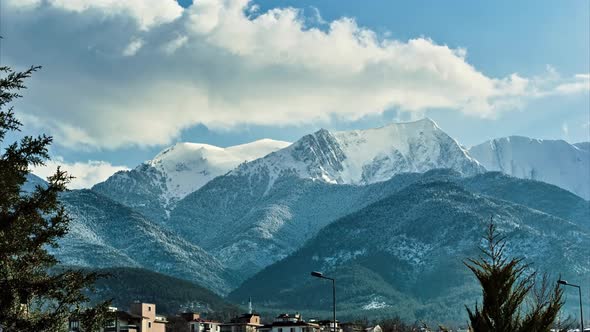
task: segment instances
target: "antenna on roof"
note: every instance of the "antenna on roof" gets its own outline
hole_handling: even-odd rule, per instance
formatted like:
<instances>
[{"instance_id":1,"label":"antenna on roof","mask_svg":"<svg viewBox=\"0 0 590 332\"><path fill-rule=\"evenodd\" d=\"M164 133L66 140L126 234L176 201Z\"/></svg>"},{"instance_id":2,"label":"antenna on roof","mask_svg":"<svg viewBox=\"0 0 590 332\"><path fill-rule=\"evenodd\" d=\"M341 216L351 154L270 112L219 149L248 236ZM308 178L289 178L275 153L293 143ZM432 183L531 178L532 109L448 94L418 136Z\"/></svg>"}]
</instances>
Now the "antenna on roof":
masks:
<instances>
[{"instance_id":1,"label":"antenna on roof","mask_svg":"<svg viewBox=\"0 0 590 332\"><path fill-rule=\"evenodd\" d=\"M249 312L247 313L252 314L253 310L252 308L252 304L251 297L249 297L249 304L248 309L249 307Z\"/></svg>"}]
</instances>

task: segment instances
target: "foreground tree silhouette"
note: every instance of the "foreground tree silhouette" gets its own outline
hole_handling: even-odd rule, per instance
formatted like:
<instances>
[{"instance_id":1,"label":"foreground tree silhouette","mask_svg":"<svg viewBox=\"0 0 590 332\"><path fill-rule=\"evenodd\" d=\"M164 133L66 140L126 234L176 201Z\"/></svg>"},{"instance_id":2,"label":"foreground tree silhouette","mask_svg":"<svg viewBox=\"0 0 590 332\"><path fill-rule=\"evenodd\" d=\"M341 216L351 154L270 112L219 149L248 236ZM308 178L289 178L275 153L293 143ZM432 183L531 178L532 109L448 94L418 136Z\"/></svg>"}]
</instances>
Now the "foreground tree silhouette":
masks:
<instances>
[{"instance_id":1,"label":"foreground tree silhouette","mask_svg":"<svg viewBox=\"0 0 590 332\"><path fill-rule=\"evenodd\" d=\"M472 332L548 332L554 323L563 304L562 298L563 294L557 284L551 287L545 274L539 283L535 282L537 276L536 273L527 273L528 267L521 258L508 259L505 254L506 238L500 235L494 223L490 223L485 238L487 247L480 249L483 255L476 259L469 259L465 264L474 274L482 287L483 295L483 304L480 309L476 303L474 312L467 307ZM526 299L530 300L529 310L525 313L524 305Z\"/></svg>"},{"instance_id":2,"label":"foreground tree silhouette","mask_svg":"<svg viewBox=\"0 0 590 332\"><path fill-rule=\"evenodd\" d=\"M41 165L48 159L48 148L53 138L44 135L36 137L27 136L12 144L4 144L7 133L19 131L22 125L15 117L11 107L4 111L9 103L20 96L17 91L25 88L24 80L40 67L33 67L23 72L16 72L8 67L0 67L0 147L5 151L0 153L0 326L6 331L63 331L70 316L75 313L89 327L83 330L89 331L100 325L107 308L107 302L91 309L86 309L84 303L88 300L84 293L94 282L98 275L84 273L80 271L60 270L54 268L58 262L47 250L48 246L57 247L57 240L66 234L70 219L58 199L58 194L64 191L71 177L59 168L53 176L49 177L47 186L37 186L33 192L25 193L21 191L31 167Z\"/></svg>"}]
</instances>

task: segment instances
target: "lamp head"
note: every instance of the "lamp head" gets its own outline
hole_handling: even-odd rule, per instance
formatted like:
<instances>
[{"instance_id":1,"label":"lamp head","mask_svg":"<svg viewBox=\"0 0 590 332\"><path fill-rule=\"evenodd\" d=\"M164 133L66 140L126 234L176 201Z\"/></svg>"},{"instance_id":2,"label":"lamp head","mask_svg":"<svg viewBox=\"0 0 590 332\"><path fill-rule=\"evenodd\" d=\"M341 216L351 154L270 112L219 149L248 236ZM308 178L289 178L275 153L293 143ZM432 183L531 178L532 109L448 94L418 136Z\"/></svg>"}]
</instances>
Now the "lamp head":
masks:
<instances>
[{"instance_id":1,"label":"lamp head","mask_svg":"<svg viewBox=\"0 0 590 332\"><path fill-rule=\"evenodd\" d=\"M311 275L315 277L321 278L325 278L324 277L322 273L317 271L313 271L312 273L311 271Z\"/></svg>"},{"instance_id":2,"label":"lamp head","mask_svg":"<svg viewBox=\"0 0 590 332\"><path fill-rule=\"evenodd\" d=\"M561 280L561 279L556 282L559 284L564 285L568 285L568 282L564 280Z\"/></svg>"}]
</instances>

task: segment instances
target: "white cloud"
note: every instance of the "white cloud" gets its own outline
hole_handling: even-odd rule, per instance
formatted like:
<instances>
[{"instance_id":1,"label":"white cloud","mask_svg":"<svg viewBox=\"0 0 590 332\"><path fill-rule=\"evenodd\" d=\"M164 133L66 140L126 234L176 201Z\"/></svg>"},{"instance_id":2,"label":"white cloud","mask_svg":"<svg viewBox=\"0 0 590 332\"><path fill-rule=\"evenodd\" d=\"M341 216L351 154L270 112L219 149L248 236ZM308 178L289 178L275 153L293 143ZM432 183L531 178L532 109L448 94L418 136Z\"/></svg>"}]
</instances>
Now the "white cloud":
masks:
<instances>
[{"instance_id":1,"label":"white cloud","mask_svg":"<svg viewBox=\"0 0 590 332\"><path fill-rule=\"evenodd\" d=\"M127 46L123 51L123 56L132 56L136 55L138 51L143 47L144 42L142 39L138 38L133 38Z\"/></svg>"},{"instance_id":2,"label":"white cloud","mask_svg":"<svg viewBox=\"0 0 590 332\"><path fill-rule=\"evenodd\" d=\"M547 71L541 76L535 77L531 79L531 85L533 89L530 94L535 97L560 96L586 93L590 91L590 74L576 74L569 77L564 77L553 67L547 64Z\"/></svg>"},{"instance_id":3,"label":"white cloud","mask_svg":"<svg viewBox=\"0 0 590 332\"><path fill-rule=\"evenodd\" d=\"M90 188L95 184L104 181L113 174L118 171L129 169L124 166L115 166L103 161L95 161L68 163L64 161L60 156L50 161L44 166L34 167L31 172L44 179L54 174L58 166L69 173L71 175L75 177L67 188L72 189Z\"/></svg>"},{"instance_id":4,"label":"white cloud","mask_svg":"<svg viewBox=\"0 0 590 332\"><path fill-rule=\"evenodd\" d=\"M173 54L178 49L187 43L188 39L189 38L185 35L179 35L164 45L163 48L164 52L169 55Z\"/></svg>"},{"instance_id":5,"label":"white cloud","mask_svg":"<svg viewBox=\"0 0 590 332\"><path fill-rule=\"evenodd\" d=\"M6 0L9 7L24 9L33 9L38 7L45 3L50 6L72 12L81 13L92 11L96 11L105 17L122 16L128 16L135 19L140 29L145 30L155 26L173 21L182 15L183 9L175 0L71 0Z\"/></svg>"},{"instance_id":6,"label":"white cloud","mask_svg":"<svg viewBox=\"0 0 590 332\"><path fill-rule=\"evenodd\" d=\"M454 49L426 38L419 38L403 41L382 37L347 17L325 23L316 11L309 20L301 10L292 8L274 9L262 12L246 0L200 0L184 11L168 1L116 1L50 0L51 5L62 9L63 13L40 6L34 19L21 16L15 20L12 31L39 31L38 39L66 35L77 40L56 40L52 43L43 43L39 61L48 61L49 72L42 71L24 100L23 111L56 137L56 143L73 147L117 148L132 145L148 146L166 144L177 137L182 130L201 123L211 128L223 129L244 124L271 125L276 126L329 121L333 119L354 120L393 108L420 114L429 109L448 108L477 117L494 117L500 112L521 107L528 98L557 94L559 90L574 92L579 90L566 84L579 84L580 78L553 80L523 77L517 74L496 78L484 74L468 62L466 49ZM22 66L38 60L28 55L30 44L23 44L19 54L10 57L11 47L5 42L5 51L11 60ZM41 25L45 22L55 22L55 15L67 17L62 25ZM137 26L127 24L124 15L136 18ZM135 57L121 57L121 50L128 48ZM107 22L89 14L97 12L111 19Z\"/></svg>"},{"instance_id":7,"label":"white cloud","mask_svg":"<svg viewBox=\"0 0 590 332\"><path fill-rule=\"evenodd\" d=\"M578 74L574 76L574 78L569 80L569 82L565 82L560 84L556 86L554 92L560 94L573 94L590 91L590 74Z\"/></svg>"}]
</instances>

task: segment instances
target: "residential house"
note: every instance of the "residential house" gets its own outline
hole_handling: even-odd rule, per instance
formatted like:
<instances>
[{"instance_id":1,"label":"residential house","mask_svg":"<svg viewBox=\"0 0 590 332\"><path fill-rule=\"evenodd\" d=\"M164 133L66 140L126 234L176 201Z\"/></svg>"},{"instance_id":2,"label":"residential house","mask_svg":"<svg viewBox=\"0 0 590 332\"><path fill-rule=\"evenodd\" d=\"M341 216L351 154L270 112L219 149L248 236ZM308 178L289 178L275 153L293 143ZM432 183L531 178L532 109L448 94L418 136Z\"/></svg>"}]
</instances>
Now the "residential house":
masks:
<instances>
[{"instance_id":1,"label":"residential house","mask_svg":"<svg viewBox=\"0 0 590 332\"><path fill-rule=\"evenodd\" d=\"M316 323L308 322L304 321L299 313L294 314L296 315L282 314L276 317L274 321L270 324L265 325L258 328L258 332L320 332L320 325Z\"/></svg>"},{"instance_id":2,"label":"residential house","mask_svg":"<svg viewBox=\"0 0 590 332\"><path fill-rule=\"evenodd\" d=\"M187 321L190 332L220 332L220 327L221 323L216 321L201 318L199 313L188 312L186 313L182 313L181 316L183 318Z\"/></svg>"},{"instance_id":3,"label":"residential house","mask_svg":"<svg viewBox=\"0 0 590 332\"><path fill-rule=\"evenodd\" d=\"M102 332L165 332L165 328L167 321L165 317L156 314L156 304L135 302L131 304L129 311L113 310L113 319L107 322Z\"/></svg>"},{"instance_id":4,"label":"residential house","mask_svg":"<svg viewBox=\"0 0 590 332\"><path fill-rule=\"evenodd\" d=\"M230 320L230 323L225 323L221 325L221 332L257 332L260 327L262 326L259 314L255 313L248 313L234 318Z\"/></svg>"},{"instance_id":5,"label":"residential house","mask_svg":"<svg viewBox=\"0 0 590 332\"><path fill-rule=\"evenodd\" d=\"M104 332L140 332L141 330L142 316L130 313L130 312L118 310L113 313L113 317L108 321L103 329Z\"/></svg>"}]
</instances>

